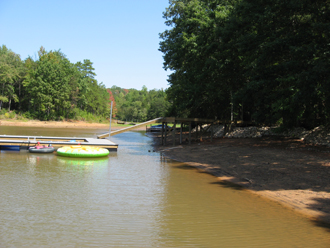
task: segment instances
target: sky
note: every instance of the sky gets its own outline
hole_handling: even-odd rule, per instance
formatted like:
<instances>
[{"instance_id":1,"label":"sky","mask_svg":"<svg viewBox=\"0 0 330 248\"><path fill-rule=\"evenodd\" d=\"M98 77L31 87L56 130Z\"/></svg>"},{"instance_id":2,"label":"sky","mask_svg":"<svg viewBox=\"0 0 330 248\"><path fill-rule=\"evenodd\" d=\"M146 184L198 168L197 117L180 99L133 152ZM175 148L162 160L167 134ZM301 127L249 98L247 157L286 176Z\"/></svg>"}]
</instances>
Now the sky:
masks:
<instances>
[{"instance_id":1,"label":"sky","mask_svg":"<svg viewBox=\"0 0 330 248\"><path fill-rule=\"evenodd\" d=\"M167 79L170 72L163 69L163 54L158 50L160 41L159 34L168 29L164 22L163 13L169 5L168 0L51 0L44 1L37 0L0 0L0 45L4 45L20 56L23 61L29 56L38 60L37 53L42 45L47 52L60 49L72 63L88 59L93 63L98 83L102 82L108 89L114 85L128 89L132 88L141 90L144 85L149 89L165 89L169 87Z\"/></svg>"}]
</instances>

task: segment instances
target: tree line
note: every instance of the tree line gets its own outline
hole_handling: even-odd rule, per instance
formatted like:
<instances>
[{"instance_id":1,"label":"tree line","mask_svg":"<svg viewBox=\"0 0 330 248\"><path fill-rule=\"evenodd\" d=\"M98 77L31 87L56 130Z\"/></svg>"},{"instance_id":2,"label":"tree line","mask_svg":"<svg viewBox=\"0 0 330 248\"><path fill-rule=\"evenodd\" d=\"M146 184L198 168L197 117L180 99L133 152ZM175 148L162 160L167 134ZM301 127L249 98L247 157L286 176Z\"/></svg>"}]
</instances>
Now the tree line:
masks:
<instances>
[{"instance_id":1,"label":"tree line","mask_svg":"<svg viewBox=\"0 0 330 248\"><path fill-rule=\"evenodd\" d=\"M95 77L94 69L90 60L86 59L83 62L71 63L60 50L47 52L42 46L38 52L38 59L35 60L30 57L22 61L18 55L3 45L0 48L0 110L6 107L8 111L15 110L22 113L29 118L44 120L85 119L96 120L108 116L109 110L109 100L108 93L103 83L98 83Z\"/></svg>"},{"instance_id":2,"label":"tree line","mask_svg":"<svg viewBox=\"0 0 330 248\"><path fill-rule=\"evenodd\" d=\"M124 89L117 86L113 86L109 89L110 97L113 102L113 113L114 117L120 120L125 121L132 121L141 122L157 118L166 116L169 108L171 104L167 99L166 93L163 89L159 90L154 89L149 91L146 86L143 86L141 90L131 89Z\"/></svg>"},{"instance_id":3,"label":"tree line","mask_svg":"<svg viewBox=\"0 0 330 248\"><path fill-rule=\"evenodd\" d=\"M69 60L60 50L47 52L42 46L38 52L38 59L34 59L29 57L23 61L20 56L9 49L4 44L0 48L0 111L17 111L29 119L50 120L57 120L72 119L79 120L100 121L109 118L110 108L110 102L113 101L114 105L113 117L118 118L132 120L144 121L149 118L153 118L165 115L165 111L169 104L166 100L166 93L162 90L148 90L145 86L141 91L133 89L126 90L116 86L108 90L103 83L98 83L95 78L96 74L91 61L86 58L83 62L71 63Z\"/></svg>"},{"instance_id":4,"label":"tree line","mask_svg":"<svg viewBox=\"0 0 330 248\"><path fill-rule=\"evenodd\" d=\"M164 13L165 22L169 28L160 34L161 41L159 50L164 54L164 68L171 71L168 81L170 86L167 91L168 98L173 104L169 115L188 117L202 117L235 120L254 121L259 124L280 124L287 127L299 126L312 127L322 124L329 124L330 116L330 66L330 2L318 0L276 0L272 1L258 0L253 1L245 0L169 0L169 6Z\"/></svg>"}]
</instances>

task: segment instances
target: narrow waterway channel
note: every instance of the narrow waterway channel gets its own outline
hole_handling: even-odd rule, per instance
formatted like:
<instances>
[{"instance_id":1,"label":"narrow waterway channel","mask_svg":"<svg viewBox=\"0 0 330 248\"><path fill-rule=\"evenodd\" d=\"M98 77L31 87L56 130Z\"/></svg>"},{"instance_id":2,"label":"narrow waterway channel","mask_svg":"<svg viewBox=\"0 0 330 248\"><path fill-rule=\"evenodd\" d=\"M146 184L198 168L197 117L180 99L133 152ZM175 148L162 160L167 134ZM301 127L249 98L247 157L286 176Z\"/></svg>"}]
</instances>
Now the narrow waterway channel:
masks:
<instances>
[{"instance_id":1,"label":"narrow waterway channel","mask_svg":"<svg viewBox=\"0 0 330 248\"><path fill-rule=\"evenodd\" d=\"M25 151L1 151L0 158L0 247L225 247L330 247L330 230L316 226L306 218L273 202L267 201L247 192L220 184L215 177L198 171L184 164L167 159L157 152L153 152L150 138L143 132L127 132L115 136L110 139L119 145L118 152L111 153L109 157L96 159L84 159L60 157L55 154L31 154ZM10 127L2 127L0 129L1 134L83 137L93 137L108 130L49 129Z\"/></svg>"}]
</instances>

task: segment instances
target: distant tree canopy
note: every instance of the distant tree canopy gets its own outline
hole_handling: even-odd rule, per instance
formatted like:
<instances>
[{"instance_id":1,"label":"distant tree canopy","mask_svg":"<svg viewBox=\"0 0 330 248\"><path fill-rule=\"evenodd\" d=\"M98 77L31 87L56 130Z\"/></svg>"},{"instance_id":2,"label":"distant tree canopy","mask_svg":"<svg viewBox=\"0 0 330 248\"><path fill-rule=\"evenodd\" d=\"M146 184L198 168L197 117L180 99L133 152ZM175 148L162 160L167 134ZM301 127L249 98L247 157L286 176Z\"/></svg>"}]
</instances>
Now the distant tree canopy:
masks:
<instances>
[{"instance_id":1,"label":"distant tree canopy","mask_svg":"<svg viewBox=\"0 0 330 248\"><path fill-rule=\"evenodd\" d=\"M168 77L170 86L167 91L168 99L173 102L170 114L185 117L204 117L230 120L232 115L234 119L252 120L260 124L281 124L288 127L303 125L310 128L320 124L329 124L330 116L330 43L330 1L290 0L286 1L278 0L271 1L257 0L253 1L243 0L169 0L169 6L164 13L165 22L169 28L161 34L160 50L164 55L164 68L174 72Z\"/></svg>"},{"instance_id":2,"label":"distant tree canopy","mask_svg":"<svg viewBox=\"0 0 330 248\"><path fill-rule=\"evenodd\" d=\"M38 52L38 60L33 60L30 56L23 62L18 55L3 45L0 48L0 111L6 109L7 112L12 110L24 113L25 117L42 120L60 120L69 119L99 121L109 118L110 110L110 102L113 101L113 116L125 120L144 121L158 117L165 116L170 104L167 100L165 90L151 90L149 92L145 86L141 90L131 89L128 90L115 86L108 90L103 83L98 83L95 78L96 74L91 61L86 58L83 62L71 63L60 50L47 52L42 46Z\"/></svg>"},{"instance_id":3,"label":"distant tree canopy","mask_svg":"<svg viewBox=\"0 0 330 248\"><path fill-rule=\"evenodd\" d=\"M21 62L20 56L13 52L3 44L0 48L0 109L8 106L8 110L16 110L24 113L32 118L43 120L59 120L67 118L72 119L91 119L96 121L100 118L106 118L109 114L109 95L105 87L102 83L98 84L94 77L96 75L91 61L87 59L82 62L72 64L60 50L47 52L42 46L38 52L38 60L34 60L30 57Z\"/></svg>"},{"instance_id":4,"label":"distant tree canopy","mask_svg":"<svg viewBox=\"0 0 330 248\"><path fill-rule=\"evenodd\" d=\"M113 113L117 119L125 121L137 121L141 122L160 117L165 117L170 106L170 102L167 99L166 94L164 90L148 90L144 85L141 90L131 89L127 90L116 86L112 86L109 90L111 94L110 95L115 103L113 109Z\"/></svg>"}]
</instances>

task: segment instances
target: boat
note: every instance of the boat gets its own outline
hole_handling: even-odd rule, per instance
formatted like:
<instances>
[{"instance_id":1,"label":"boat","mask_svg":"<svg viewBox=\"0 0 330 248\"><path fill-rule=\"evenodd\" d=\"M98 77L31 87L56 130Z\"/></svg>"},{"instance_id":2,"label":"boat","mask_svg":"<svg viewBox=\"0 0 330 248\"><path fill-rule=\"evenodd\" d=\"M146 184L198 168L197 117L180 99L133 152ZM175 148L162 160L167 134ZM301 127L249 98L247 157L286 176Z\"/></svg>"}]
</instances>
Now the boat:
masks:
<instances>
[{"instance_id":1,"label":"boat","mask_svg":"<svg viewBox=\"0 0 330 248\"><path fill-rule=\"evenodd\" d=\"M162 124L158 124L160 125L155 125L150 127L150 128L147 129L148 132L161 132L162 130ZM169 131L172 127L168 125L167 127L167 131ZM164 131L165 129L165 124L164 126Z\"/></svg>"},{"instance_id":2,"label":"boat","mask_svg":"<svg viewBox=\"0 0 330 248\"><path fill-rule=\"evenodd\" d=\"M61 156L72 157L88 158L95 157L103 157L109 155L109 150L101 147L87 146L75 145L71 145L73 146L64 146L58 149L57 150L57 154Z\"/></svg>"},{"instance_id":3,"label":"boat","mask_svg":"<svg viewBox=\"0 0 330 248\"><path fill-rule=\"evenodd\" d=\"M56 150L55 149L53 146L49 145L48 146L44 145L40 145L39 141L37 145L38 146L30 147L29 148L29 152L34 153L52 153Z\"/></svg>"}]
</instances>

